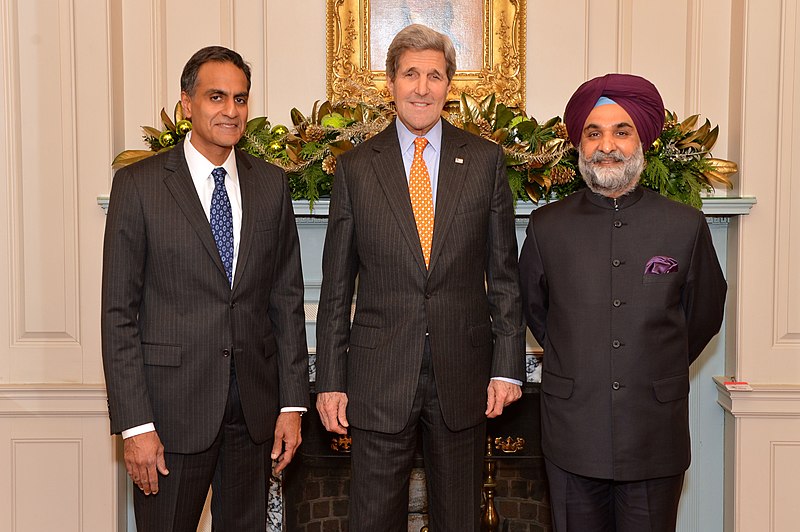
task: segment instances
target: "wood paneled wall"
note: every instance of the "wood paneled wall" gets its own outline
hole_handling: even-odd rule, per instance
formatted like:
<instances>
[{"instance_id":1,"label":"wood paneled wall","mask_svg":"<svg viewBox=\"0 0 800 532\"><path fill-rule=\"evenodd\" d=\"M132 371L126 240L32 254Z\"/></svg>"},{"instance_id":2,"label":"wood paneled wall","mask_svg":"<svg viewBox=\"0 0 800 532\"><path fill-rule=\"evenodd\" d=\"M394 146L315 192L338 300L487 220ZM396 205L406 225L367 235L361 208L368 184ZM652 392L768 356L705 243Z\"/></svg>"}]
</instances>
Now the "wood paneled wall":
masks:
<instances>
[{"instance_id":1,"label":"wood paneled wall","mask_svg":"<svg viewBox=\"0 0 800 532\"><path fill-rule=\"evenodd\" d=\"M104 411L99 333L100 268L104 216L95 198L111 189L110 161L121 149L141 147L139 126L157 124L161 106L170 112L179 96L178 74L189 55L202 46L219 43L238 49L253 66L252 116L267 114L274 123L287 123L292 106L307 112L316 99L325 100L325 1L315 0L0 0L0 213L0 449L0 521L0 530L38 531L58 522L60 530L114 530L118 520L117 495L118 469ZM741 163L735 189L717 194L756 195L759 202L749 215L734 221L728 244L730 299L727 327L727 372L762 386L751 398L721 394L721 402L727 402L727 530L784 530L800 518L800 509L789 495L798 491L796 477L786 472L800 470L800 289L795 267L800 263L800 219L794 212L800 202L800 178L796 172L800 102L799 0L527 0L527 112L541 119L560 114L572 90L585 79L610 71L635 72L650 78L660 89L668 106L683 116L699 112L720 124L722 130L715 154ZM46 515L34 508L52 508Z\"/></svg>"}]
</instances>

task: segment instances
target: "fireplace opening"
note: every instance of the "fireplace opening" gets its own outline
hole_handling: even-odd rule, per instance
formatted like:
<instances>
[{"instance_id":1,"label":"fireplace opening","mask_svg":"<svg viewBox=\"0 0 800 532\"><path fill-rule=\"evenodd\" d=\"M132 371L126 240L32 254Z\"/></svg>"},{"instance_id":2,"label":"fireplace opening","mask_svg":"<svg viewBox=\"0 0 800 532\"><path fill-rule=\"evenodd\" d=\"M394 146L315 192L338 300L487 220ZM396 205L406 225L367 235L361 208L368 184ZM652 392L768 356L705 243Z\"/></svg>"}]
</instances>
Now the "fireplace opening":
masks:
<instances>
[{"instance_id":1,"label":"fireplace opening","mask_svg":"<svg viewBox=\"0 0 800 532\"><path fill-rule=\"evenodd\" d=\"M487 423L487 455L484 461L484 493L481 513L485 530L509 532L551 532L550 512L545 471L540 442L539 383L525 383L522 398L505 409L503 415ZM348 496L350 485L350 463L347 440L325 430L314 411L303 417L303 442L297 455L285 473L283 483L285 531L290 532L348 532ZM418 449L410 481L408 532L419 532L427 527L427 502L421 444ZM316 396L312 393L311 404L315 404Z\"/></svg>"}]
</instances>

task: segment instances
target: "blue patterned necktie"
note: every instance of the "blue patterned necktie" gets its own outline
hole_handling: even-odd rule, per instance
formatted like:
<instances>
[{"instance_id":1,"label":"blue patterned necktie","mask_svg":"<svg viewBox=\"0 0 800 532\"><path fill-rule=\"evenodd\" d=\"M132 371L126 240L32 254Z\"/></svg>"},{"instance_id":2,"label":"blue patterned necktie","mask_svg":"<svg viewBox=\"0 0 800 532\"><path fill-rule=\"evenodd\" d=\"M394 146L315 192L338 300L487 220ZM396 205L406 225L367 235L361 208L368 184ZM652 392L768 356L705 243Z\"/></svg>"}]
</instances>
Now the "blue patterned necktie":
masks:
<instances>
[{"instance_id":1,"label":"blue patterned necktie","mask_svg":"<svg viewBox=\"0 0 800 532\"><path fill-rule=\"evenodd\" d=\"M230 284L232 285L234 244L233 235L232 208L225 186L226 170L220 166L211 171L215 185L211 200L210 223L212 232L226 273Z\"/></svg>"}]
</instances>

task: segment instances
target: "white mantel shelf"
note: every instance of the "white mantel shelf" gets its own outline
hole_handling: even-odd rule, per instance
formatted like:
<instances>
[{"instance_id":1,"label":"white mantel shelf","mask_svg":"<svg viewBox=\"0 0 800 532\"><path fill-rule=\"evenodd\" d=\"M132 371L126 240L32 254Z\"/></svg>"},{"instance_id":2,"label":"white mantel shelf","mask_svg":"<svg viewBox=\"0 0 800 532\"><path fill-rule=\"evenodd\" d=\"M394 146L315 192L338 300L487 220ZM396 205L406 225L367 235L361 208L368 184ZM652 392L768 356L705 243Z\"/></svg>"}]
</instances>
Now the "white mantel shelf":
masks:
<instances>
[{"instance_id":1,"label":"white mantel shelf","mask_svg":"<svg viewBox=\"0 0 800 532\"><path fill-rule=\"evenodd\" d=\"M717 402L725 411L737 418L800 418L800 385L793 384L755 383L749 383L753 390L728 390L723 383L732 379L728 377L713 377L717 388Z\"/></svg>"},{"instance_id":2,"label":"white mantel shelf","mask_svg":"<svg viewBox=\"0 0 800 532\"><path fill-rule=\"evenodd\" d=\"M703 213L708 216L724 216L747 215L756 203L756 198L751 196L744 197L711 197L703 199ZM327 217L330 203L328 199L322 199L314 203L313 210L309 205L309 201L293 201L294 214L299 217ZM545 202L540 202L536 204L527 202L518 202L515 209L517 218L525 218L537 207L545 204ZM109 195L97 195L97 203L106 211L108 206Z\"/></svg>"}]
</instances>

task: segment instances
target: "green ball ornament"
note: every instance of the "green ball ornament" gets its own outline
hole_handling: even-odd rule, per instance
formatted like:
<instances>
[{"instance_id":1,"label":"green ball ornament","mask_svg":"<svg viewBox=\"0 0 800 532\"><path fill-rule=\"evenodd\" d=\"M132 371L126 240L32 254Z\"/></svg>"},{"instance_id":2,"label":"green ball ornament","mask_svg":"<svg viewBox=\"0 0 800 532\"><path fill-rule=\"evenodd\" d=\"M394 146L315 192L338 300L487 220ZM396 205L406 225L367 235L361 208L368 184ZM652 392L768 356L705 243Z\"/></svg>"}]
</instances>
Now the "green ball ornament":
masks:
<instances>
[{"instance_id":1,"label":"green ball ornament","mask_svg":"<svg viewBox=\"0 0 800 532\"><path fill-rule=\"evenodd\" d=\"M169 147L175 145L177 140L176 141L175 134L171 131L164 131L159 138L159 142L162 147Z\"/></svg>"},{"instance_id":2,"label":"green ball ornament","mask_svg":"<svg viewBox=\"0 0 800 532\"><path fill-rule=\"evenodd\" d=\"M662 150L663 146L663 144L660 138L659 138L654 141L654 142L650 149L653 153L657 154L658 153Z\"/></svg>"},{"instance_id":3,"label":"green ball ornament","mask_svg":"<svg viewBox=\"0 0 800 532\"><path fill-rule=\"evenodd\" d=\"M180 120L176 125L176 129L177 133L181 136L186 136L192 128L192 123L187 120Z\"/></svg>"},{"instance_id":4,"label":"green ball ornament","mask_svg":"<svg viewBox=\"0 0 800 532\"><path fill-rule=\"evenodd\" d=\"M276 125L271 129L270 133L274 136L283 136L287 134L288 133L288 129L286 126L282 125L278 124L280 125Z\"/></svg>"},{"instance_id":5,"label":"green ball ornament","mask_svg":"<svg viewBox=\"0 0 800 532\"><path fill-rule=\"evenodd\" d=\"M322 118L320 123L323 127L336 128L344 128L347 124L347 120L344 116L336 112L334 112L329 114Z\"/></svg>"},{"instance_id":6,"label":"green ball ornament","mask_svg":"<svg viewBox=\"0 0 800 532\"><path fill-rule=\"evenodd\" d=\"M284 148L283 144L281 142L275 141L269 145L269 151L274 155L276 155L281 152Z\"/></svg>"}]
</instances>

